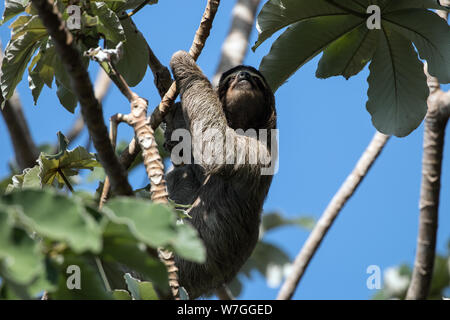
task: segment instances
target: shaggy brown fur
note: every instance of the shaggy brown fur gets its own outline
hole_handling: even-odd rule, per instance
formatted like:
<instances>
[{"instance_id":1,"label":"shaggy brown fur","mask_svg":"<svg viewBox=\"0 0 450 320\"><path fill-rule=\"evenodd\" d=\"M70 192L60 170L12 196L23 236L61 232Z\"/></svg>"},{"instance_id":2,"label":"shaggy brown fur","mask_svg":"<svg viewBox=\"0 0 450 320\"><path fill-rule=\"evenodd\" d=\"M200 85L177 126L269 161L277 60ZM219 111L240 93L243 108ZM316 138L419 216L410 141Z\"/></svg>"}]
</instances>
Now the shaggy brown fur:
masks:
<instances>
[{"instance_id":1,"label":"shaggy brown fur","mask_svg":"<svg viewBox=\"0 0 450 320\"><path fill-rule=\"evenodd\" d=\"M254 249L258 238L261 210L272 180L272 175L261 175L261 164L250 164L246 156L245 163L238 164L212 163L196 157L196 153L207 147L209 142L207 137L201 144L192 143L192 159L196 159L196 164L184 164L176 166L167 176L169 197L179 204L191 204L189 214L193 219L185 219L196 228L206 247L207 255L206 263L199 264L176 258L179 271L180 284L186 289L192 299L209 292L232 280ZM194 134L196 125L203 124L202 130L215 129L224 135L229 134L237 147L250 148L250 152L263 153L270 156L270 145L263 145L253 137L236 133L233 129L276 129L276 114L274 97L263 76L253 67L239 66L228 71L223 74L217 90L213 89L210 83L188 53L181 51L174 54L170 64L181 95L181 104L175 105L172 113L166 117L166 146L170 151L176 143L170 139L173 131L178 128L185 128ZM220 150L215 156L228 156L231 149L228 145L222 155Z\"/></svg>"}]
</instances>

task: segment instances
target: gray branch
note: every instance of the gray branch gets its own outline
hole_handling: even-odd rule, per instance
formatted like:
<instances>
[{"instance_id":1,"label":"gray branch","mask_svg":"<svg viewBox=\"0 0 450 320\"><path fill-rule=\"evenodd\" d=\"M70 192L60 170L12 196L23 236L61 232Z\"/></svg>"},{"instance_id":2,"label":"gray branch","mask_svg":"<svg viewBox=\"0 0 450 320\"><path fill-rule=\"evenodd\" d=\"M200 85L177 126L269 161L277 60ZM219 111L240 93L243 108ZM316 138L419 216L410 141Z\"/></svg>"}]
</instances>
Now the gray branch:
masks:
<instances>
[{"instance_id":1,"label":"gray branch","mask_svg":"<svg viewBox=\"0 0 450 320\"><path fill-rule=\"evenodd\" d=\"M276 299L281 300L291 299L312 258L318 249L322 241L343 207L354 193L367 174L373 164L380 154L390 137L377 132L367 148L357 163L351 174L347 178L333 198L325 210L312 231L294 262L290 273L282 287Z\"/></svg>"},{"instance_id":2,"label":"gray branch","mask_svg":"<svg viewBox=\"0 0 450 320\"><path fill-rule=\"evenodd\" d=\"M235 6L234 6L232 14L233 16L230 28L227 36L222 46L222 52L215 76L213 78L212 84L217 86L221 74L233 67L242 64L248 50L249 44L249 40L255 21L256 12L260 2L260 0L238 0Z\"/></svg>"}]
</instances>

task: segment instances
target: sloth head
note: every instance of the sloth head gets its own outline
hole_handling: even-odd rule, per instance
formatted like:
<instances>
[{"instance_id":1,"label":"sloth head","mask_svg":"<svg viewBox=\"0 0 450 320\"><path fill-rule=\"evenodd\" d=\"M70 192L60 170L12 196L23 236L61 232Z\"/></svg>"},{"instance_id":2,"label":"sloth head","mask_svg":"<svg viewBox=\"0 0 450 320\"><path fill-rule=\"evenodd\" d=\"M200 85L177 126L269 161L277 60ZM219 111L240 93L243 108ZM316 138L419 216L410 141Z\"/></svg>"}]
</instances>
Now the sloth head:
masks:
<instances>
[{"instance_id":1,"label":"sloth head","mask_svg":"<svg viewBox=\"0 0 450 320\"><path fill-rule=\"evenodd\" d=\"M274 96L263 75L253 67L241 65L233 68L222 74L217 91L223 107L229 126L234 129L274 129L276 126L276 120L275 101Z\"/></svg>"}]
</instances>

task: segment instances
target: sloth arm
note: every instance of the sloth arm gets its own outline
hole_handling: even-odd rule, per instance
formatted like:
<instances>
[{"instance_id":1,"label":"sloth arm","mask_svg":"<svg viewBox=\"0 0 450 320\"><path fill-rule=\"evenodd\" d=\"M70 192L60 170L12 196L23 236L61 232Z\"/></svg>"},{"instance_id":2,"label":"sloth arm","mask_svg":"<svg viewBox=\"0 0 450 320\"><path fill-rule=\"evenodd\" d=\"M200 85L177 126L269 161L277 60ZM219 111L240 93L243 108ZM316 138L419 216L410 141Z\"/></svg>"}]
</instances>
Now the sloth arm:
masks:
<instances>
[{"instance_id":1,"label":"sloth arm","mask_svg":"<svg viewBox=\"0 0 450 320\"><path fill-rule=\"evenodd\" d=\"M195 159L205 170L205 175L219 173L225 170L241 171L241 169L253 174L260 174L258 165L254 164L249 164L248 158L249 154L263 152L267 155L269 155L268 149L255 138L237 134L234 130L229 127L220 101L216 92L209 81L189 54L184 51L178 51L173 56L170 64L174 74L181 97L184 117L193 139L192 150ZM225 161L227 154L222 154L231 148L247 150L244 154L246 158L242 161L235 161L233 166L225 165ZM227 143L232 142L233 146L227 145L227 148L220 148L216 151L210 146L214 143L216 135L205 135L208 129L212 129L223 138L228 137ZM214 156L222 156L223 162L211 161L206 161L201 155L204 149L211 150ZM202 138L202 143L194 143L195 138L201 133Z\"/></svg>"}]
</instances>

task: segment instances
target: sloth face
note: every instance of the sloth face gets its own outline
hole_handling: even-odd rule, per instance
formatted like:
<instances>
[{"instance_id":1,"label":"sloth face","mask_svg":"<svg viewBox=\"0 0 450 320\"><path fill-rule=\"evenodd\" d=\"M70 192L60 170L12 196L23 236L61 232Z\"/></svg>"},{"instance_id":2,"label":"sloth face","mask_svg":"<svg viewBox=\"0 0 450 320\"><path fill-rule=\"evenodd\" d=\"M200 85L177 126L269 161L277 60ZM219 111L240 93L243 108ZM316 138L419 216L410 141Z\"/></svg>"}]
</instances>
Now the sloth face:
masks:
<instances>
[{"instance_id":1,"label":"sloth face","mask_svg":"<svg viewBox=\"0 0 450 320\"><path fill-rule=\"evenodd\" d=\"M221 78L218 88L218 94L223 106L223 109L229 126L234 129L259 129L268 128L274 126L272 119L276 119L273 93L270 89L261 73L252 67L246 66L238 66L224 73Z\"/></svg>"},{"instance_id":2,"label":"sloth face","mask_svg":"<svg viewBox=\"0 0 450 320\"><path fill-rule=\"evenodd\" d=\"M242 68L241 70L237 70L229 74L220 81L222 85L228 86L228 90L250 90L263 91L267 90L265 82L263 78L259 73L247 68Z\"/></svg>"}]
</instances>

